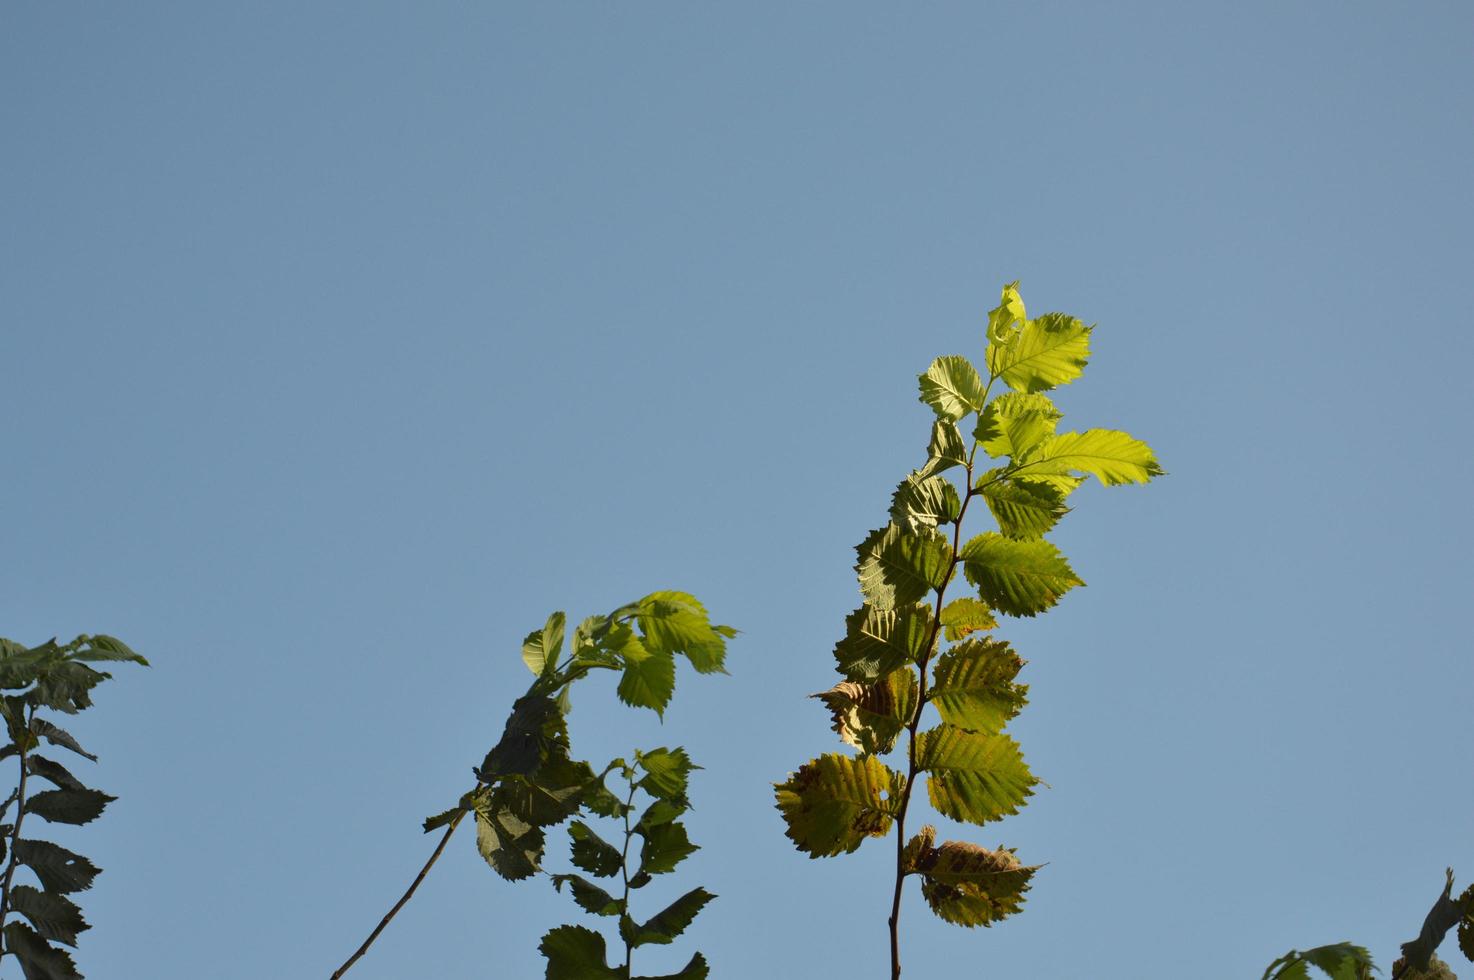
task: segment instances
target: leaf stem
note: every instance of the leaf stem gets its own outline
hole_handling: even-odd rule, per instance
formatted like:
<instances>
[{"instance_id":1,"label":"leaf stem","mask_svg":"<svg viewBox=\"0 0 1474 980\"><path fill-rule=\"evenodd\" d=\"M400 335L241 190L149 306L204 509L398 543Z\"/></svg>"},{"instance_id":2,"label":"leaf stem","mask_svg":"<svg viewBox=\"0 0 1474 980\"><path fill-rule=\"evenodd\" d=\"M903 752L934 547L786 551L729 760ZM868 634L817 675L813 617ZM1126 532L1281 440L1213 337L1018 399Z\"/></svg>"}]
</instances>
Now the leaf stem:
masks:
<instances>
[{"instance_id":1,"label":"leaf stem","mask_svg":"<svg viewBox=\"0 0 1474 980\"><path fill-rule=\"evenodd\" d=\"M443 836L428 860L414 879L405 893L381 920L377 926L363 943L331 976L331 980L339 980L367 951L393 918L410 899L444 850L450 838L467 811L463 810L452 818ZM9 879L7 874L6 884L8 888Z\"/></svg>"},{"instance_id":2,"label":"leaf stem","mask_svg":"<svg viewBox=\"0 0 1474 980\"><path fill-rule=\"evenodd\" d=\"M10 910L10 898L13 877L17 863L15 846L18 841L25 811L25 791L27 779L27 741L30 735L30 724L35 714L35 707L31 706L27 716L26 730L16 740L20 768L18 785L14 795L18 803L17 813L10 840L10 850L4 876L3 887L0 887L0 935L3 935L4 922Z\"/></svg>"},{"instance_id":3,"label":"leaf stem","mask_svg":"<svg viewBox=\"0 0 1474 980\"><path fill-rule=\"evenodd\" d=\"M621 854L621 874L623 881L623 893L621 901L621 915L629 919L629 902L630 888L627 861L629 849L633 834L630 824L630 815L636 790L634 775L633 771L627 768L624 773L629 785L629 791L624 809L625 840ZM631 969L632 946L629 940L622 935L625 945L624 977L629 978ZM626 931L621 929L622 934Z\"/></svg>"},{"instance_id":4,"label":"leaf stem","mask_svg":"<svg viewBox=\"0 0 1474 980\"><path fill-rule=\"evenodd\" d=\"M978 448L975 442L966 465L966 490L955 522L951 561L942 583L935 591L935 607L930 633L919 664L920 674L916 707L908 724L908 771L896 817L897 841L896 875L891 913L889 920L892 980L899 980L901 973L899 942L899 922L904 881L906 873L904 857L906 845L905 820L917 774L917 733L927 698L928 665L941 628L941 618L946 588L955 573L958 564L962 523L969 503L976 494L972 488L973 456Z\"/></svg>"}]
</instances>

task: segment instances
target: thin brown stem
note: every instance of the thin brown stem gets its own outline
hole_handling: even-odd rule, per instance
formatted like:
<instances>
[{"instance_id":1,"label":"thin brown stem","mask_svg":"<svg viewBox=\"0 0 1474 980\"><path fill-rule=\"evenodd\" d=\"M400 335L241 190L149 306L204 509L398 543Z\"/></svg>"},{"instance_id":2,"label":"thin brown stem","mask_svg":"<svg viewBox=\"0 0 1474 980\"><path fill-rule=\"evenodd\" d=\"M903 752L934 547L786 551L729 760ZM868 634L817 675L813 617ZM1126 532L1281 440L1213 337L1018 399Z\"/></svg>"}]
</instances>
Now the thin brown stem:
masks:
<instances>
[{"instance_id":1,"label":"thin brown stem","mask_svg":"<svg viewBox=\"0 0 1474 980\"><path fill-rule=\"evenodd\" d=\"M26 798L25 793L28 772L26 738L17 736L16 741L20 768L18 785L14 795L18 804L15 822L11 833L9 861L6 866L3 884L0 888L0 930L3 930L4 922L10 910L10 901L12 882L17 862L15 845L19 840L25 809ZM33 706L28 713L25 736L29 736L30 724L34 717L35 709Z\"/></svg>"},{"instance_id":2,"label":"thin brown stem","mask_svg":"<svg viewBox=\"0 0 1474 980\"><path fill-rule=\"evenodd\" d=\"M621 909L624 916L629 916L629 897L631 889L628 872L628 855L633 833L630 823L630 814L633 809L633 801L636 790L636 786L633 771L626 770L625 775L629 783L629 790L623 814L625 833L623 848L621 852L621 874L623 882L623 893L621 901ZM625 938L625 951L624 974L627 978L630 974L632 955L631 941Z\"/></svg>"},{"instance_id":3,"label":"thin brown stem","mask_svg":"<svg viewBox=\"0 0 1474 980\"><path fill-rule=\"evenodd\" d=\"M904 881L906 874L904 856L906 844L905 833L905 820L917 774L917 733L927 697L928 665L941 629L941 617L947 585L951 580L959 563L960 537L962 525L968 505L975 494L972 485L972 455L966 466L967 487L954 526L951 561L942 583L935 591L935 608L928 640L923 649L916 707L908 724L908 771L896 817L897 841L896 875L891 914L889 920L892 980L899 980L901 973L899 941L899 922Z\"/></svg>"},{"instance_id":4,"label":"thin brown stem","mask_svg":"<svg viewBox=\"0 0 1474 980\"><path fill-rule=\"evenodd\" d=\"M382 919L377 926L359 948L331 976L331 980L339 980L365 953L394 917L411 898L443 851L466 811L460 811L451 821L436 848L404 894Z\"/></svg>"}]
</instances>

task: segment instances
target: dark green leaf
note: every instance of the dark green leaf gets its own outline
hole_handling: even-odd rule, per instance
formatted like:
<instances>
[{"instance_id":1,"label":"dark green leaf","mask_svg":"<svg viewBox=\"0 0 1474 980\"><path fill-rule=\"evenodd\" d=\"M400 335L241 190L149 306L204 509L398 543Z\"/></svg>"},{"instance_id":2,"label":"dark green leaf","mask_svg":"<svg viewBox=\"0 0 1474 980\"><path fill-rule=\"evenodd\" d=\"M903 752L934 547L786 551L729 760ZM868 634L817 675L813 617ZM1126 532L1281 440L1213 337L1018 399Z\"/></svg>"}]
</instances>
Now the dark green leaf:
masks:
<instances>
[{"instance_id":1,"label":"dark green leaf","mask_svg":"<svg viewBox=\"0 0 1474 980\"><path fill-rule=\"evenodd\" d=\"M508 880L521 880L539 871L544 845L544 835L542 829L519 819L507 810L477 810L477 847L482 856L497 873Z\"/></svg>"},{"instance_id":2,"label":"dark green leaf","mask_svg":"<svg viewBox=\"0 0 1474 980\"><path fill-rule=\"evenodd\" d=\"M100 815L108 803L117 798L96 790L57 789L38 793L25 801L25 812L37 814L50 822L79 825L86 824Z\"/></svg>"},{"instance_id":3,"label":"dark green leaf","mask_svg":"<svg viewBox=\"0 0 1474 980\"><path fill-rule=\"evenodd\" d=\"M709 968L706 960L701 954L697 952L682 970L676 974L663 975L659 977L637 977L633 980L707 980L709 973Z\"/></svg>"},{"instance_id":4,"label":"dark green leaf","mask_svg":"<svg viewBox=\"0 0 1474 980\"><path fill-rule=\"evenodd\" d=\"M10 896L12 908L26 916L41 936L48 940L64 943L76 947L77 934L91 927L84 920L80 909L72 902L60 894L40 891L28 885L12 885Z\"/></svg>"},{"instance_id":5,"label":"dark green leaf","mask_svg":"<svg viewBox=\"0 0 1474 980\"><path fill-rule=\"evenodd\" d=\"M984 600L995 609L1009 615L1031 617L1052 607L1062 595L1074 586L1083 585L1055 546L1045 540L1017 541L989 532L972 539L961 550L966 577L978 588Z\"/></svg>"},{"instance_id":6,"label":"dark green leaf","mask_svg":"<svg viewBox=\"0 0 1474 980\"><path fill-rule=\"evenodd\" d=\"M912 534L934 529L939 525L955 521L961 512L961 503L956 488L950 480L937 476L921 479L914 472L903 481L893 495L890 513L893 522Z\"/></svg>"},{"instance_id":7,"label":"dark green leaf","mask_svg":"<svg viewBox=\"0 0 1474 980\"><path fill-rule=\"evenodd\" d=\"M646 874L660 874L672 872L678 864L700 847L690 842L684 823L673 821L644 828L637 828L637 832L643 839L640 872Z\"/></svg>"},{"instance_id":8,"label":"dark green leaf","mask_svg":"<svg viewBox=\"0 0 1474 980\"><path fill-rule=\"evenodd\" d=\"M42 718L35 717L30 720L29 726L31 733L51 743L68 749L93 761L97 761L97 756L85 751L79 743L67 732Z\"/></svg>"},{"instance_id":9,"label":"dark green leaf","mask_svg":"<svg viewBox=\"0 0 1474 980\"><path fill-rule=\"evenodd\" d=\"M799 849L813 857L830 856L855 851L867 837L880 837L887 834L900 803L906 777L886 767L873 754L857 758L832 752L807 763L784 782L775 786L777 804L787 824L787 835Z\"/></svg>"},{"instance_id":10,"label":"dark green leaf","mask_svg":"<svg viewBox=\"0 0 1474 980\"><path fill-rule=\"evenodd\" d=\"M624 863L619 850L604 840L583 821L575 821L569 825L569 835L571 839L571 861L578 867L596 877L611 877L619 873Z\"/></svg>"},{"instance_id":11,"label":"dark green leaf","mask_svg":"<svg viewBox=\"0 0 1474 980\"><path fill-rule=\"evenodd\" d=\"M606 946L604 938L597 932L579 926L564 925L551 930L542 937L539 948L547 960L546 980L623 980L623 971L610 968L606 961Z\"/></svg>"},{"instance_id":12,"label":"dark green leaf","mask_svg":"<svg viewBox=\"0 0 1474 980\"><path fill-rule=\"evenodd\" d=\"M852 680L870 682L906 664L919 662L929 640L933 640L932 607L924 603L914 603L891 609L878 609L868 603L846 618L846 636L833 648L839 671Z\"/></svg>"},{"instance_id":13,"label":"dark green leaf","mask_svg":"<svg viewBox=\"0 0 1474 980\"><path fill-rule=\"evenodd\" d=\"M637 925L627 916L621 916L620 929L621 935L629 945L636 948L648 944L669 944L685 930L704 906L717 896L699 887L682 896L665 909L644 923Z\"/></svg>"},{"instance_id":14,"label":"dark green leaf","mask_svg":"<svg viewBox=\"0 0 1474 980\"><path fill-rule=\"evenodd\" d=\"M29 754L26 758L27 767L32 774L45 778L60 788L71 789L85 789L87 788L60 764L35 754Z\"/></svg>"},{"instance_id":15,"label":"dark green leaf","mask_svg":"<svg viewBox=\"0 0 1474 980\"><path fill-rule=\"evenodd\" d=\"M458 815L466 812L462 807L458 806L436 815L426 818L423 823L423 829L425 833L429 833L452 822Z\"/></svg>"},{"instance_id":16,"label":"dark green leaf","mask_svg":"<svg viewBox=\"0 0 1474 980\"><path fill-rule=\"evenodd\" d=\"M532 776L509 776L502 779L493 791L492 798L495 806L508 810L522 820L540 826L547 826L559 823L577 811L585 789L596 779L586 763L574 761L560 755L546 761Z\"/></svg>"},{"instance_id":17,"label":"dark green leaf","mask_svg":"<svg viewBox=\"0 0 1474 980\"><path fill-rule=\"evenodd\" d=\"M560 891L564 883L568 884L575 902L586 911L594 915L605 916L619 915L623 910L623 900L615 898L601 888L578 875L568 874L551 875L556 889Z\"/></svg>"},{"instance_id":18,"label":"dark green leaf","mask_svg":"<svg viewBox=\"0 0 1474 980\"><path fill-rule=\"evenodd\" d=\"M80 649L72 655L72 659L91 662L108 661L126 661L149 667L148 661L117 638L105 635L78 638Z\"/></svg>"},{"instance_id":19,"label":"dark green leaf","mask_svg":"<svg viewBox=\"0 0 1474 980\"><path fill-rule=\"evenodd\" d=\"M89 889L101 870L84 857L48 841L22 839L16 842L14 852L16 861L29 867L37 876L46 891L68 893Z\"/></svg>"},{"instance_id":20,"label":"dark green leaf","mask_svg":"<svg viewBox=\"0 0 1474 980\"><path fill-rule=\"evenodd\" d=\"M547 696L530 693L519 698L514 704L500 740L487 755L476 775L480 781L490 783L503 776L516 774L525 775L532 774L557 746L567 746L566 725L555 701Z\"/></svg>"},{"instance_id":21,"label":"dark green leaf","mask_svg":"<svg viewBox=\"0 0 1474 980\"><path fill-rule=\"evenodd\" d=\"M936 532L908 533L894 523L873 532L856 549L859 559L855 567L862 591L874 608L884 610L911 605L945 583L951 572L951 549L944 536Z\"/></svg>"},{"instance_id":22,"label":"dark green leaf","mask_svg":"<svg viewBox=\"0 0 1474 980\"><path fill-rule=\"evenodd\" d=\"M84 980L67 951L52 946L29 926L22 922L15 921L4 925L5 952L16 955L26 980Z\"/></svg>"},{"instance_id":23,"label":"dark green leaf","mask_svg":"<svg viewBox=\"0 0 1474 980\"><path fill-rule=\"evenodd\" d=\"M642 828L654 827L672 821L687 811L687 806L667 799L657 799L646 809L637 822L636 826Z\"/></svg>"}]
</instances>

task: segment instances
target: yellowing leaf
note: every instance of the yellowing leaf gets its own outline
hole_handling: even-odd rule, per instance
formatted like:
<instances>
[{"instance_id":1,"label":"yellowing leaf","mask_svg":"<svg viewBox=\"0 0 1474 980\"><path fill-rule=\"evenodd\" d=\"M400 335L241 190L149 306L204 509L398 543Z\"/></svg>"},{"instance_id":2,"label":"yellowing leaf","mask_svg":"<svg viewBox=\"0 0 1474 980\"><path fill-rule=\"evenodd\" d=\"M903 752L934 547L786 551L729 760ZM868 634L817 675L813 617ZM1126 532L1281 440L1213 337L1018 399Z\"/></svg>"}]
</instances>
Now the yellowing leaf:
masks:
<instances>
[{"instance_id":1,"label":"yellowing leaf","mask_svg":"<svg viewBox=\"0 0 1474 980\"><path fill-rule=\"evenodd\" d=\"M829 690L811 696L824 701L833 716L833 727L843 741L866 753L883 754L892 750L899 735L914 714L918 693L918 682L915 674L910 668L903 667L892 671L871 685L844 680Z\"/></svg>"},{"instance_id":2,"label":"yellowing leaf","mask_svg":"<svg viewBox=\"0 0 1474 980\"><path fill-rule=\"evenodd\" d=\"M856 850L866 837L882 837L889 831L904 785L904 776L888 768L874 756L855 758L839 754L826 754L804 765L786 781L775 786L777 804L787 824L787 835L799 849L812 857L831 856Z\"/></svg>"},{"instance_id":3,"label":"yellowing leaf","mask_svg":"<svg viewBox=\"0 0 1474 980\"><path fill-rule=\"evenodd\" d=\"M1101 429L1094 429L1079 433L1067 432L1045 440L1012 472L1015 477L1037 478L1082 473L1095 475L1103 485L1110 486L1131 482L1144 483L1163 472L1148 445L1124 432Z\"/></svg>"},{"instance_id":4,"label":"yellowing leaf","mask_svg":"<svg viewBox=\"0 0 1474 980\"><path fill-rule=\"evenodd\" d=\"M975 368L964 356L951 355L936 358L926 373L919 376L920 400L930 406L942 420L952 422L982 408L985 395L984 386Z\"/></svg>"},{"instance_id":5,"label":"yellowing leaf","mask_svg":"<svg viewBox=\"0 0 1474 980\"><path fill-rule=\"evenodd\" d=\"M1017 391L1031 393L1047 390L1072 381L1080 376L1088 359L1091 328L1075 318L1061 313L1049 313L1035 320L1027 320L1021 328L1006 335L1003 341L990 344L987 354L989 372Z\"/></svg>"},{"instance_id":6,"label":"yellowing leaf","mask_svg":"<svg viewBox=\"0 0 1474 980\"><path fill-rule=\"evenodd\" d=\"M928 789L931 804L939 812L953 819L979 824L989 822L1014 813L1032 793L1032 788L1038 781L1027 768L1016 742L1006 735L969 732L944 723L937 728L917 735L917 767L929 772Z\"/></svg>"},{"instance_id":7,"label":"yellowing leaf","mask_svg":"<svg viewBox=\"0 0 1474 980\"><path fill-rule=\"evenodd\" d=\"M1017 288L1019 284L1017 280L1003 286L1000 305L988 313L988 336L990 353L993 345L1005 341L1013 330L1026 321L1026 308Z\"/></svg>"},{"instance_id":8,"label":"yellowing leaf","mask_svg":"<svg viewBox=\"0 0 1474 980\"><path fill-rule=\"evenodd\" d=\"M962 597L954 600L946 605L941 612L940 619L948 641L956 641L976 632L993 629L997 626L997 622L990 608L982 600L970 597Z\"/></svg>"},{"instance_id":9,"label":"yellowing leaf","mask_svg":"<svg viewBox=\"0 0 1474 980\"><path fill-rule=\"evenodd\" d=\"M938 658L928 698L936 706L943 721L963 729L988 733L998 733L1027 702L1027 686L1013 683L1024 662L1006 642L984 637L966 641L948 650Z\"/></svg>"},{"instance_id":10,"label":"yellowing leaf","mask_svg":"<svg viewBox=\"0 0 1474 980\"><path fill-rule=\"evenodd\" d=\"M971 843L948 841L936 848L927 847L917 858L916 871L923 877L922 894L933 912L946 921L968 927L989 926L1020 910L1033 873L1038 867L1023 867L1010 849L989 850Z\"/></svg>"}]
</instances>

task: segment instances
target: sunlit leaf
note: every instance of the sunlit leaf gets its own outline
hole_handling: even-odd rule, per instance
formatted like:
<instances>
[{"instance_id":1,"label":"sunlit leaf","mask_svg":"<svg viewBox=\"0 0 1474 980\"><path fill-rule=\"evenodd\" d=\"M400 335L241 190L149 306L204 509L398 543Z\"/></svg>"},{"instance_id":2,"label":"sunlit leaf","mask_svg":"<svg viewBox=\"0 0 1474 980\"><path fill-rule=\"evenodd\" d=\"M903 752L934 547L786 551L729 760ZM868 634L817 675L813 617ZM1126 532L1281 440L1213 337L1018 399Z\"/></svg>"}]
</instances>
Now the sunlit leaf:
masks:
<instances>
[{"instance_id":1,"label":"sunlit leaf","mask_svg":"<svg viewBox=\"0 0 1474 980\"><path fill-rule=\"evenodd\" d=\"M1018 280L1003 286L1000 305L989 312L987 332L990 353L993 346L1003 342L1025 322L1027 317L1025 305L1018 290Z\"/></svg>"},{"instance_id":2,"label":"sunlit leaf","mask_svg":"<svg viewBox=\"0 0 1474 980\"><path fill-rule=\"evenodd\" d=\"M550 614L543 629L532 632L525 638L522 648L522 657L529 670L535 675L541 675L551 670L561 652L565 626L565 615L562 611Z\"/></svg>"},{"instance_id":3,"label":"sunlit leaf","mask_svg":"<svg viewBox=\"0 0 1474 980\"><path fill-rule=\"evenodd\" d=\"M945 583L951 571L951 548L944 536L934 531L910 533L893 523L872 533L856 549L859 560L855 567L863 593L875 609L892 609L914 603Z\"/></svg>"},{"instance_id":4,"label":"sunlit leaf","mask_svg":"<svg viewBox=\"0 0 1474 980\"><path fill-rule=\"evenodd\" d=\"M1164 473L1147 444L1123 432L1104 429L1092 429L1084 432L1066 432L1043 440L1014 470L1015 477L1039 478L1075 474L1095 475L1103 485L1110 486L1134 482L1143 483Z\"/></svg>"},{"instance_id":5,"label":"sunlit leaf","mask_svg":"<svg viewBox=\"0 0 1474 980\"><path fill-rule=\"evenodd\" d=\"M674 749L660 748L638 754L637 764L646 773L635 785L653 796L668 800L684 801L689 774L697 768L683 748L678 747Z\"/></svg>"},{"instance_id":6,"label":"sunlit leaf","mask_svg":"<svg viewBox=\"0 0 1474 980\"><path fill-rule=\"evenodd\" d=\"M891 751L900 733L915 712L918 690L917 676L909 667L894 670L870 685L844 680L829 690L812 696L824 701L832 715L834 729L846 743L860 748L863 752L883 754Z\"/></svg>"},{"instance_id":7,"label":"sunlit leaf","mask_svg":"<svg viewBox=\"0 0 1474 980\"><path fill-rule=\"evenodd\" d=\"M1032 393L1048 390L1071 382L1080 376L1088 360L1091 328L1075 318L1061 313L1050 313L1036 319L1024 321L1023 326L1008 333L1003 341L991 343L986 354L989 372L1018 392Z\"/></svg>"},{"instance_id":8,"label":"sunlit leaf","mask_svg":"<svg viewBox=\"0 0 1474 980\"><path fill-rule=\"evenodd\" d=\"M928 448L928 460L916 474L918 479L927 479L956 466L965 466L968 460L968 450L960 431L954 422L937 421L933 426Z\"/></svg>"},{"instance_id":9,"label":"sunlit leaf","mask_svg":"<svg viewBox=\"0 0 1474 980\"><path fill-rule=\"evenodd\" d=\"M944 723L937 728L919 734L917 744L917 768L929 772L928 791L931 804L938 812L953 819L978 824L986 823L1014 813L1032 793L1032 788L1038 781L1027 768L1016 742L1007 735L970 732Z\"/></svg>"},{"instance_id":10,"label":"sunlit leaf","mask_svg":"<svg viewBox=\"0 0 1474 980\"><path fill-rule=\"evenodd\" d=\"M874 756L853 757L837 754L826 754L809 762L776 787L777 804L787 823L787 834L797 847L812 857L829 856L854 851L868 837L885 836L899 807L905 776L888 768Z\"/></svg>"},{"instance_id":11,"label":"sunlit leaf","mask_svg":"<svg viewBox=\"0 0 1474 980\"><path fill-rule=\"evenodd\" d=\"M997 627L996 620L988 606L980 600L972 597L961 597L950 602L941 610L940 621L945 630L945 635L948 641L956 641L964 638L975 632L990 630Z\"/></svg>"},{"instance_id":12,"label":"sunlit leaf","mask_svg":"<svg viewBox=\"0 0 1474 980\"><path fill-rule=\"evenodd\" d=\"M1013 682L1024 663L1007 642L984 637L968 640L949 649L938 658L929 697L944 721L959 728L989 733L998 732L1026 703L1027 686Z\"/></svg>"},{"instance_id":13,"label":"sunlit leaf","mask_svg":"<svg viewBox=\"0 0 1474 980\"><path fill-rule=\"evenodd\" d=\"M661 717L673 694L675 679L675 666L672 654L665 650L649 650L626 624L621 624L610 632L607 643L622 657L624 664L623 672L616 692L621 701L631 706L651 708Z\"/></svg>"},{"instance_id":14,"label":"sunlit leaf","mask_svg":"<svg viewBox=\"0 0 1474 980\"><path fill-rule=\"evenodd\" d=\"M1054 606L1062 595L1075 585L1083 585L1055 546L1045 540L1019 541L989 532L978 536L964 545L960 553L968 581L978 588L983 599L993 608L1008 615L1033 616Z\"/></svg>"},{"instance_id":15,"label":"sunlit leaf","mask_svg":"<svg viewBox=\"0 0 1474 980\"><path fill-rule=\"evenodd\" d=\"M704 606L693 596L683 592L659 591L647 596L639 602L638 623L643 634L645 647L653 652L685 655L699 673L723 672L726 634L722 628L711 624Z\"/></svg>"},{"instance_id":16,"label":"sunlit leaf","mask_svg":"<svg viewBox=\"0 0 1474 980\"><path fill-rule=\"evenodd\" d=\"M1002 395L990 402L980 415L974 435L985 451L995 458L1020 457L1036 446L1045 438L1054 434L1056 426L1062 415L1049 398L1042 394L1026 394L1013 392Z\"/></svg>"},{"instance_id":17,"label":"sunlit leaf","mask_svg":"<svg viewBox=\"0 0 1474 980\"><path fill-rule=\"evenodd\" d=\"M1292 951L1273 962L1265 971L1262 980L1309 980L1309 966L1313 965L1325 973L1333 980L1368 980L1375 969L1374 963L1368 950L1350 943L1340 943L1318 947L1305 951Z\"/></svg>"},{"instance_id":18,"label":"sunlit leaf","mask_svg":"<svg viewBox=\"0 0 1474 980\"><path fill-rule=\"evenodd\" d=\"M938 476L921 479L914 472L903 481L893 495L890 513L892 522L911 533L922 533L958 519L961 508L961 502L955 486L949 479Z\"/></svg>"},{"instance_id":19,"label":"sunlit leaf","mask_svg":"<svg viewBox=\"0 0 1474 980\"><path fill-rule=\"evenodd\" d=\"M980 491L1004 536L1018 540L1038 539L1050 531L1070 509L1063 503L1067 493L1054 483L1041 481L1002 479L983 483Z\"/></svg>"},{"instance_id":20,"label":"sunlit leaf","mask_svg":"<svg viewBox=\"0 0 1474 980\"><path fill-rule=\"evenodd\" d=\"M983 407L985 388L977 371L967 359L960 355L951 355L936 358L925 374L919 376L920 400L930 406L942 421L955 421Z\"/></svg>"},{"instance_id":21,"label":"sunlit leaf","mask_svg":"<svg viewBox=\"0 0 1474 980\"><path fill-rule=\"evenodd\" d=\"M840 672L854 680L871 681L908 663L917 662L933 636L932 607L924 603L911 603L898 608L877 609L868 604L850 615L846 621L846 636L836 644L834 652Z\"/></svg>"}]
</instances>

